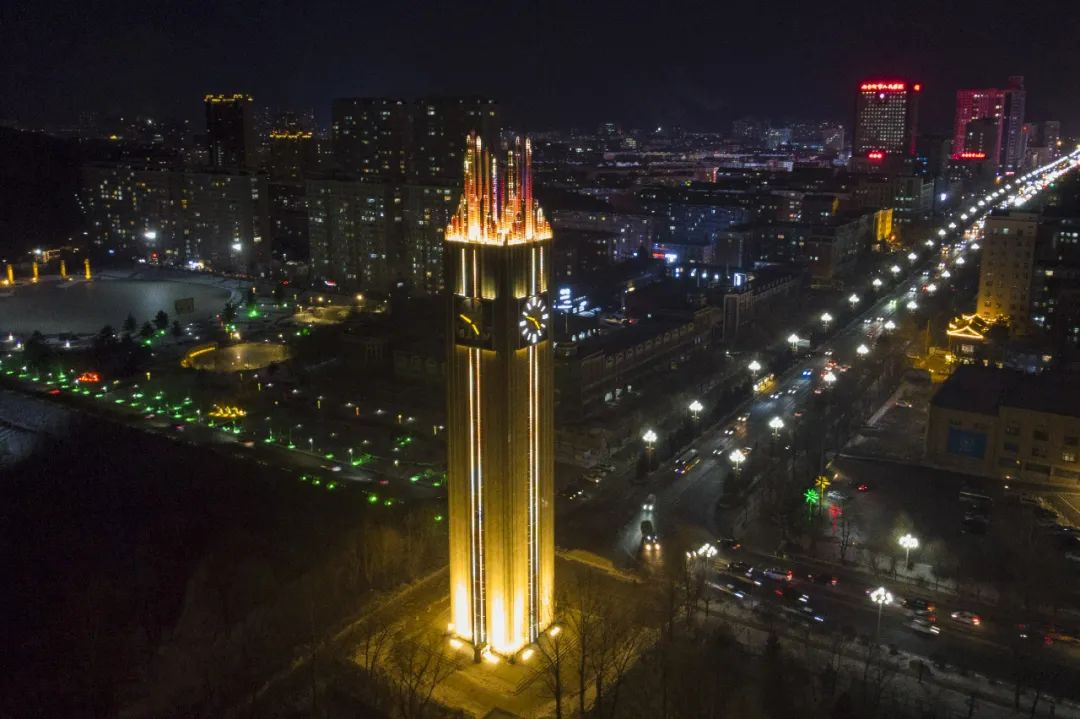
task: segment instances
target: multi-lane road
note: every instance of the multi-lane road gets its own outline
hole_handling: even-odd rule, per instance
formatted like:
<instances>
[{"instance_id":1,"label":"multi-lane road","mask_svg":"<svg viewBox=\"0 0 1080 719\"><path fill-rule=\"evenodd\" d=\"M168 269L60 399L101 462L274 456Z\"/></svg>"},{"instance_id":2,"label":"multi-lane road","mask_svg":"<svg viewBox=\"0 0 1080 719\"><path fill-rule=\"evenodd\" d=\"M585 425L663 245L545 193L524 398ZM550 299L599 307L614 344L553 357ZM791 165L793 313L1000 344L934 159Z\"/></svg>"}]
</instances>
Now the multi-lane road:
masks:
<instances>
[{"instance_id":1,"label":"multi-lane road","mask_svg":"<svg viewBox=\"0 0 1080 719\"><path fill-rule=\"evenodd\" d=\"M800 358L770 387L736 409L731 416L708 429L691 444L702 460L686 474L676 474L670 461L662 463L641 482L631 482L630 470L604 478L589 500L560 501L557 540L561 547L586 549L622 567L658 567L666 561L686 561L682 551L664 551L665 537L680 536L680 549L732 533L730 513L716 512L726 481L735 470L729 456L734 449L783 453L799 412L821 380L827 361L856 368L849 372L833 371L838 383L857 381L860 344L874 351L904 352L903 342L875 348L875 338L900 326L907 313L946 308L948 292L962 271L975 269L983 220L992 208L1022 205L1060 173L1080 165L1080 151L1056 165L1001 188L947 218L937 234L914 255L891 259L880 269L881 282L855 291L857 313L811 351L799 348ZM794 573L791 585L809 596L808 602L830 627L848 626L865 635L879 635L881 641L926 657L940 657L970 669L1000 676L1008 671L1001 658L1017 649L1014 624L989 622L974 626L950 619L950 612L965 609L957 599L937 611L938 633L924 633L911 626L910 611L899 598L882 612L879 631L876 605L866 596L870 580L853 569L842 573L836 586L809 582L806 575L837 571L805 561L778 561L770 547L745 548L717 559L743 561L758 568L779 564ZM787 601L772 593L779 586L764 579L754 600L780 607ZM647 518L656 528L661 548L649 550L642 548L641 523ZM1060 664L1076 667L1074 649L1055 647L1042 654ZM1064 668L1057 675L1055 687L1080 686L1080 670ZM722 588L724 574L710 570L714 591L731 594ZM785 424L779 435L769 423L778 416ZM651 511L641 507L649 495L656 497Z\"/></svg>"}]
</instances>

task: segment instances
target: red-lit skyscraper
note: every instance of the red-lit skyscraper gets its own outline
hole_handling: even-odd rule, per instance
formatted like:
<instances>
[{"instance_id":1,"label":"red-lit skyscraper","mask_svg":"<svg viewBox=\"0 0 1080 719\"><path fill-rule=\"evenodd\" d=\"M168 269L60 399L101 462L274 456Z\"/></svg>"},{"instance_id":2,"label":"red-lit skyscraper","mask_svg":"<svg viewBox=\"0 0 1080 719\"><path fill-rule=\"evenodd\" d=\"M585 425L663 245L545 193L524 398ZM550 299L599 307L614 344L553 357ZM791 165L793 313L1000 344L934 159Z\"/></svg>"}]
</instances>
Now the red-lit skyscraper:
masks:
<instances>
[{"instance_id":1,"label":"red-lit skyscraper","mask_svg":"<svg viewBox=\"0 0 1080 719\"><path fill-rule=\"evenodd\" d=\"M918 96L922 89L920 84L902 80L888 79L884 80L874 79L860 82L856 103L856 112L853 141L853 158L864 158L874 161L881 161L888 157L909 157L914 156L918 114Z\"/></svg>"},{"instance_id":2,"label":"red-lit skyscraper","mask_svg":"<svg viewBox=\"0 0 1080 719\"><path fill-rule=\"evenodd\" d=\"M1022 76L1012 76L1006 89L991 88L958 90L954 126L953 159L981 159L980 155L993 162L995 167L1007 172L1015 172L1022 163L1026 144L1023 132L1025 96ZM972 138L979 138L982 143L979 148L971 146Z\"/></svg>"},{"instance_id":3,"label":"red-lit skyscraper","mask_svg":"<svg viewBox=\"0 0 1080 719\"><path fill-rule=\"evenodd\" d=\"M956 111L954 123L953 159L964 158L967 152L987 152L986 156L996 163L1000 157L1002 131L1002 118L1005 104L1004 91L995 88L961 89L956 92ZM993 120L996 127L995 138L990 147L967 148L967 138L970 129L974 132L977 128L969 128L970 124L979 120ZM985 132L979 132L979 137L985 137ZM990 123L979 123L984 126Z\"/></svg>"}]
</instances>

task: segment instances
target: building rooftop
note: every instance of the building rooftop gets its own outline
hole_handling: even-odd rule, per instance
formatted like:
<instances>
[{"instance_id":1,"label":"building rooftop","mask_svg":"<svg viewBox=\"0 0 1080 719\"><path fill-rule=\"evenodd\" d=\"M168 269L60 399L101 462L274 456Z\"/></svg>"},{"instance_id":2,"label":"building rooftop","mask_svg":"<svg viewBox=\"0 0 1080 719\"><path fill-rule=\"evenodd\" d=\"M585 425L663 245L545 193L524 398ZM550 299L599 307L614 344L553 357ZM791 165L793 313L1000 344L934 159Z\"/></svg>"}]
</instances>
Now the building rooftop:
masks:
<instances>
[{"instance_id":1,"label":"building rooftop","mask_svg":"<svg viewBox=\"0 0 1080 719\"><path fill-rule=\"evenodd\" d=\"M1055 373L1027 374L1010 370L970 365L959 366L934 396L931 402L933 406L988 415L997 415L1000 406L1075 417L1080 417L1080 382L1075 377Z\"/></svg>"}]
</instances>

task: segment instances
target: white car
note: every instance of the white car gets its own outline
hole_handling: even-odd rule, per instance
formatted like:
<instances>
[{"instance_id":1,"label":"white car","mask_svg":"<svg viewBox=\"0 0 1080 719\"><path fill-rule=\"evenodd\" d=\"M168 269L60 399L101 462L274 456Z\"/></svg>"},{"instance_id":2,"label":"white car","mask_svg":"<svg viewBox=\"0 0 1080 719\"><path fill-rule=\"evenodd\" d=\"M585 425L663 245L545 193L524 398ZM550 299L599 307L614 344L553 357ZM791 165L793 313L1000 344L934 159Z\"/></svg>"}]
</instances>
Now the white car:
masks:
<instances>
[{"instance_id":1,"label":"white car","mask_svg":"<svg viewBox=\"0 0 1080 719\"><path fill-rule=\"evenodd\" d=\"M959 610L951 613L950 616L954 621L972 626L980 626L982 622L981 617L977 614L973 612L965 610Z\"/></svg>"},{"instance_id":2,"label":"white car","mask_svg":"<svg viewBox=\"0 0 1080 719\"><path fill-rule=\"evenodd\" d=\"M914 631L929 636L935 636L940 634L940 628L934 623L923 617L915 617L908 623L908 627Z\"/></svg>"}]
</instances>

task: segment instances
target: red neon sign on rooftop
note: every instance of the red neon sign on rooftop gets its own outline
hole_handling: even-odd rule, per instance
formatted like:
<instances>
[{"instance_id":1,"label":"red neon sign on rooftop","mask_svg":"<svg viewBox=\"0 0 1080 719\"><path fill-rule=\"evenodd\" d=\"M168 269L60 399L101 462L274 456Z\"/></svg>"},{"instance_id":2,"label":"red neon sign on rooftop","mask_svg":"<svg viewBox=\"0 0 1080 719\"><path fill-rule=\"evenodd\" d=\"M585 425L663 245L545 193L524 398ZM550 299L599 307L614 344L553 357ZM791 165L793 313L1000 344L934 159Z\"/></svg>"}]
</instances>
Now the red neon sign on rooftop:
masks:
<instances>
[{"instance_id":1,"label":"red neon sign on rooftop","mask_svg":"<svg viewBox=\"0 0 1080 719\"><path fill-rule=\"evenodd\" d=\"M986 159L987 155L985 152L977 151L965 151L958 153L953 153L952 159L968 159L979 160Z\"/></svg>"},{"instance_id":2,"label":"red neon sign on rooftop","mask_svg":"<svg viewBox=\"0 0 1080 719\"><path fill-rule=\"evenodd\" d=\"M901 81L873 81L869 82L865 82L860 85L860 91L867 92L888 91L893 92L906 90L906 83Z\"/></svg>"},{"instance_id":3,"label":"red neon sign on rooftop","mask_svg":"<svg viewBox=\"0 0 1080 719\"><path fill-rule=\"evenodd\" d=\"M870 150L867 155L868 159L872 161L879 161L884 159L885 155L884 151L878 150Z\"/></svg>"}]
</instances>

